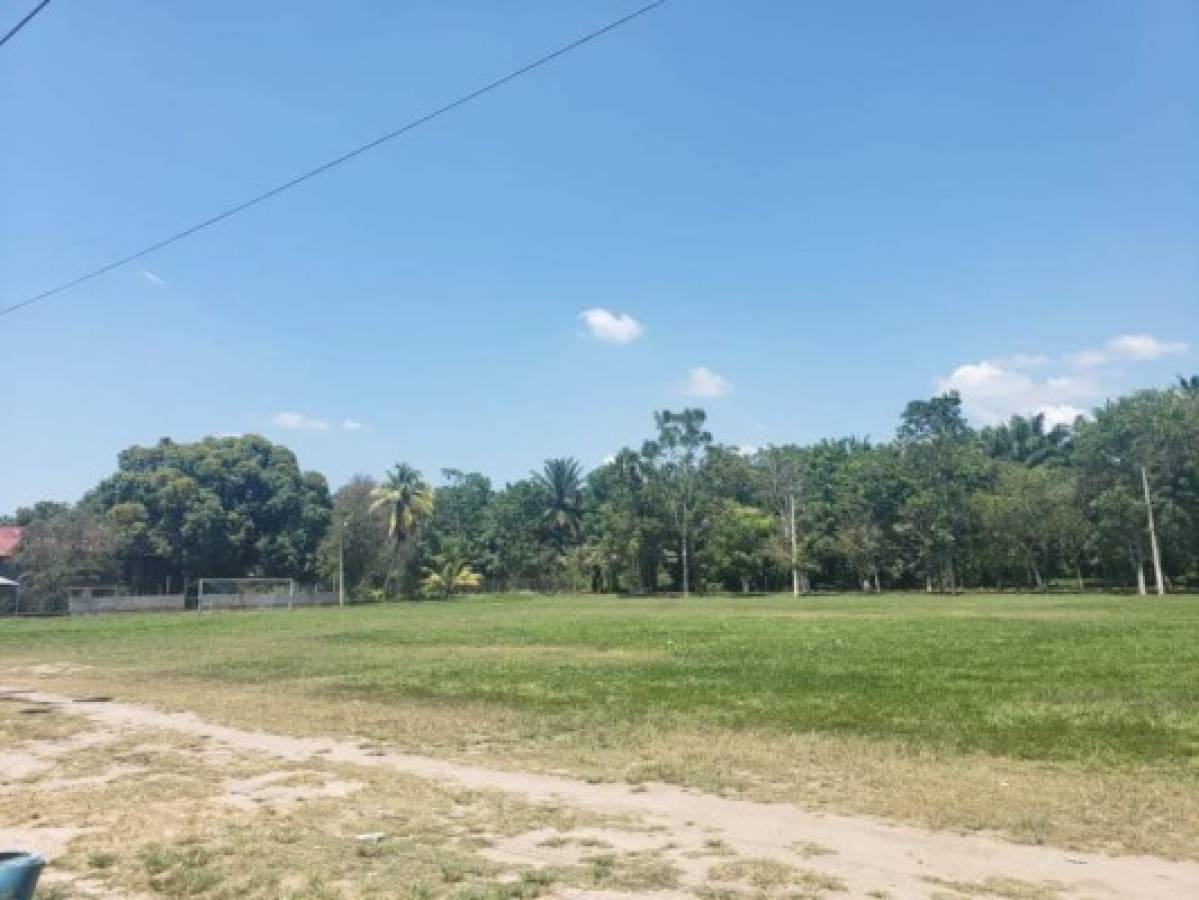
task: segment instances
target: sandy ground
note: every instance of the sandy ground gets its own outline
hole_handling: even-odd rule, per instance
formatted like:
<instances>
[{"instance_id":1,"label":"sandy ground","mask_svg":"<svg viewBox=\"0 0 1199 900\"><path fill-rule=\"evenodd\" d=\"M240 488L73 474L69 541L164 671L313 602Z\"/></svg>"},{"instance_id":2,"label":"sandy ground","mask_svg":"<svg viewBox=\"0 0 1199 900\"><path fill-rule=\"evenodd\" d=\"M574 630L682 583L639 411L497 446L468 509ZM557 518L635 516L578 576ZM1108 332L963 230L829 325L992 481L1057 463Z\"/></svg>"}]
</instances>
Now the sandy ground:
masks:
<instances>
[{"instance_id":1,"label":"sandy ground","mask_svg":"<svg viewBox=\"0 0 1199 900\"><path fill-rule=\"evenodd\" d=\"M657 850L683 869L688 886L703 886L714 847L727 847L730 857L773 860L840 880L851 897L928 898L940 884L954 883L964 895L1000 897L1037 896L1072 898L1199 898L1199 864L1146 857L1113 857L1014 844L984 836L933 832L871 819L813 813L790 805L761 803L717 797L669 785L594 784L567 778L474 767L326 738L298 738L221 726L188 713L168 713L121 702L90 702L13 687L0 687L0 693L23 702L60 705L87 717L101 730L162 729L204 739L214 750L259 751L291 763L333 762L363 767L382 767L467 788L507 791L533 801L556 801L605 816L635 816L651 830L605 829L576 834L556 846L547 846L547 833L533 832L502 842L488 851L495 859L537 863L576 861L589 839L623 851ZM15 840L53 857L70 837L59 829L41 836L34 830L18 835L0 831L0 844ZM241 803L256 795L287 801L289 788L274 786L267 780L230 785L229 802ZM632 896L574 889L554 895L563 898L604 898ZM325 789L349 797L356 785L340 781ZM689 892L672 891L638 895L662 898L695 896ZM6 762L27 768L47 762L11 758ZM1013 893L1012 883L1029 893Z\"/></svg>"}]
</instances>

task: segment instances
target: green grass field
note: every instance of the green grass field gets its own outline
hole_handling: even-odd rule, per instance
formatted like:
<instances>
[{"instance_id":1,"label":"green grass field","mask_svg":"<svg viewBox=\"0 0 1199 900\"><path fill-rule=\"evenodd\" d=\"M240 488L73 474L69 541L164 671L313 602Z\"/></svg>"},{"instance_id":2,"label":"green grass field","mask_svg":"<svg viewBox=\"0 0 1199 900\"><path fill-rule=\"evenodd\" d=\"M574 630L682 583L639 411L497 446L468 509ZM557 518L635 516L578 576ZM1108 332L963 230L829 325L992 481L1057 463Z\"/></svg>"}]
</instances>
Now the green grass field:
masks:
<instances>
[{"instance_id":1,"label":"green grass field","mask_svg":"<svg viewBox=\"0 0 1199 900\"><path fill-rule=\"evenodd\" d=\"M671 780L716 790L775 797L943 826L997 828L1024 838L1198 855L1199 717L1199 599L1086 596L895 596L880 597L637 599L510 596L381 607L203 615L116 616L0 623L0 682L33 665L83 664L48 681L199 712L231 722L300 733L351 733L416 751L607 778ZM1127 834L1128 804L1147 804L1177 841Z\"/></svg>"}]
</instances>

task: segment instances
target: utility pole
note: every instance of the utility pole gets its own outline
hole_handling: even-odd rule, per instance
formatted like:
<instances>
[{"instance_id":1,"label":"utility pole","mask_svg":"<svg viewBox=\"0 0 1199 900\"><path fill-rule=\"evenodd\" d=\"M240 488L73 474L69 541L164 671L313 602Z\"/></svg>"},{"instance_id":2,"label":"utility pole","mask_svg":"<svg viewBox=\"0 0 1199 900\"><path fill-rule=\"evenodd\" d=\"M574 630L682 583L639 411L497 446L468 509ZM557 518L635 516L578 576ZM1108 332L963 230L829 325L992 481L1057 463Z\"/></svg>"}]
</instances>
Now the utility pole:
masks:
<instances>
[{"instance_id":1,"label":"utility pole","mask_svg":"<svg viewBox=\"0 0 1199 900\"><path fill-rule=\"evenodd\" d=\"M1148 527L1151 545L1151 552L1155 575L1156 585L1156 591L1159 596L1165 594L1164 581L1159 548L1156 533L1152 504L1146 466L1141 466L1141 476L1147 513Z\"/></svg>"}]
</instances>

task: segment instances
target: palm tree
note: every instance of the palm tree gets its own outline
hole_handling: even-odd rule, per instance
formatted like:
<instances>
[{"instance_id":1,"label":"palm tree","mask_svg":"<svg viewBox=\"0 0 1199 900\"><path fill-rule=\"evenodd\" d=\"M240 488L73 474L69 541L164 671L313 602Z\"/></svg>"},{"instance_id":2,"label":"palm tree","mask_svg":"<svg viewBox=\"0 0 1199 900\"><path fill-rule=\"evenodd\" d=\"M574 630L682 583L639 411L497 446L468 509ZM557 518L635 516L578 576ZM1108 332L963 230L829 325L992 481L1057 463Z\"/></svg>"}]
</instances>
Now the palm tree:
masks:
<instances>
[{"instance_id":1,"label":"palm tree","mask_svg":"<svg viewBox=\"0 0 1199 900\"><path fill-rule=\"evenodd\" d=\"M984 430L982 436L992 457L1026 465L1030 467L1063 462L1070 452L1071 430L1067 425L1059 424L1047 429L1045 415L1039 413L1031 417L1015 415L1006 423Z\"/></svg>"},{"instance_id":2,"label":"palm tree","mask_svg":"<svg viewBox=\"0 0 1199 900\"><path fill-rule=\"evenodd\" d=\"M427 595L448 598L460 590L473 590L482 583L482 576L474 571L470 565L453 556L434 558L435 567L427 569L421 584L423 590Z\"/></svg>"},{"instance_id":3,"label":"palm tree","mask_svg":"<svg viewBox=\"0 0 1199 900\"><path fill-rule=\"evenodd\" d=\"M370 507L371 513L386 506L389 515L387 533L393 547L394 561L398 563L401 551L419 529L420 525L432 515L434 504L433 489L424 481L420 472L405 463L398 463L387 475L384 483L377 486L372 492L373 501ZM385 592L392 577L394 566L388 570L384 588Z\"/></svg>"},{"instance_id":4,"label":"palm tree","mask_svg":"<svg viewBox=\"0 0 1199 900\"><path fill-rule=\"evenodd\" d=\"M542 472L532 472L532 480L547 492L545 518L551 529L562 544L575 542L581 533L582 496L581 492L582 472L579 462L572 458L546 459Z\"/></svg>"}]
</instances>

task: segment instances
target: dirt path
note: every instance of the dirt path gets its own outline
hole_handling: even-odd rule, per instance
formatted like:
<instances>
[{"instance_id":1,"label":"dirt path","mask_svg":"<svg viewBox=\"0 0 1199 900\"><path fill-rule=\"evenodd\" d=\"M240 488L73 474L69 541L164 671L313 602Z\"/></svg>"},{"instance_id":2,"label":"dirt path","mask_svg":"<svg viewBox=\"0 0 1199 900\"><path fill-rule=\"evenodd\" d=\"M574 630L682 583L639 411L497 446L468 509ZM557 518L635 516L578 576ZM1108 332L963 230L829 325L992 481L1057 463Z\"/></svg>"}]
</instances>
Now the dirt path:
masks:
<instances>
[{"instance_id":1,"label":"dirt path","mask_svg":"<svg viewBox=\"0 0 1199 900\"><path fill-rule=\"evenodd\" d=\"M701 853L720 842L741 858L771 859L841 880L851 897L926 898L941 889L951 896L1077 898L1199 898L1199 864L1167 861L1151 857L1114 857L1013 844L989 837L935 832L863 818L811 813L796 807L721 798L668 785L593 784L561 777L487 769L420 756L374 750L355 743L323 738L297 738L222 726L188 713L165 713L143 706L114 702L81 702L57 695L0 686L0 693L32 703L64 704L108 729L159 728L203 738L231 749L264 752L290 762L322 760L368 767L381 767L471 788L510 792L535 801L558 801L601 814L632 814L659 828L672 844L672 859L702 881ZM519 858L525 849L519 839L496 850ZM581 898L601 895L577 892L566 896Z\"/></svg>"}]
</instances>

